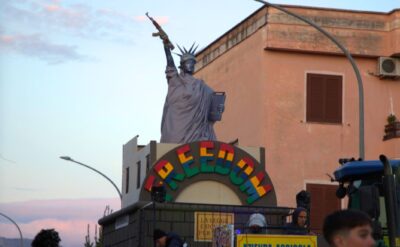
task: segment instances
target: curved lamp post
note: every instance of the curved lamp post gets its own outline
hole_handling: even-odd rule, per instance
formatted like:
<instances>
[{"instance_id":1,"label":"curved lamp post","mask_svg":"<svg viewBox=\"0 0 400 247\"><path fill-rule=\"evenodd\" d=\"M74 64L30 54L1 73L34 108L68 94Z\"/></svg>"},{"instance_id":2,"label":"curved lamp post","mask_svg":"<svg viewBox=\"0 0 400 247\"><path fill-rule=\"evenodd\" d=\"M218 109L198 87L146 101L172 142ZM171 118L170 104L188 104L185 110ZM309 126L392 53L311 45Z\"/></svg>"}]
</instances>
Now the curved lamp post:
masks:
<instances>
[{"instance_id":1,"label":"curved lamp post","mask_svg":"<svg viewBox=\"0 0 400 247\"><path fill-rule=\"evenodd\" d=\"M350 53L347 50L341 43L330 34L320 27L313 22L308 20L277 5L269 3L265 1L261 0L254 0L268 6L275 8L304 22L310 25L322 33L341 49L351 64L355 73L357 80L358 84L359 100L359 157L363 159L365 158L364 130L364 96L362 79L360 73L356 64Z\"/></svg>"},{"instance_id":2,"label":"curved lamp post","mask_svg":"<svg viewBox=\"0 0 400 247\"><path fill-rule=\"evenodd\" d=\"M12 222L17 228L19 232L20 238L20 246L23 247L23 238L22 233L19 227L16 222L6 215L2 213L0 213L0 215L6 218Z\"/></svg>"},{"instance_id":3,"label":"curved lamp post","mask_svg":"<svg viewBox=\"0 0 400 247\"><path fill-rule=\"evenodd\" d=\"M122 201L122 194L118 187L117 186L111 179L101 172L96 169L91 167L87 165L77 161L68 156L60 156L60 158L64 160L73 162L80 165L92 170L93 171L99 174L109 181L114 187L117 191L120 198Z\"/></svg>"}]
</instances>

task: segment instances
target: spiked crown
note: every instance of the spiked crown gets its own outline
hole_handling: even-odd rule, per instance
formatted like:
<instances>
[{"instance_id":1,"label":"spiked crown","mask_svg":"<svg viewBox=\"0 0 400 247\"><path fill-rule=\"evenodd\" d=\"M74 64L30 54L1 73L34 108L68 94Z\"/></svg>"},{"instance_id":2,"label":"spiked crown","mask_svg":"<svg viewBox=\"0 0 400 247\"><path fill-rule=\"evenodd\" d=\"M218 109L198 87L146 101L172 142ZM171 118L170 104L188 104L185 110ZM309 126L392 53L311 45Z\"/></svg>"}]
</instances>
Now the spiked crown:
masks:
<instances>
[{"instance_id":1,"label":"spiked crown","mask_svg":"<svg viewBox=\"0 0 400 247\"><path fill-rule=\"evenodd\" d=\"M178 45L177 45L181 53L182 54L176 54L181 58L180 62L183 63L188 60L193 59L191 60L196 60L195 56L195 52L198 47L198 44L194 49L195 43L193 43L193 44L189 50L189 52L184 46L183 49Z\"/></svg>"}]
</instances>

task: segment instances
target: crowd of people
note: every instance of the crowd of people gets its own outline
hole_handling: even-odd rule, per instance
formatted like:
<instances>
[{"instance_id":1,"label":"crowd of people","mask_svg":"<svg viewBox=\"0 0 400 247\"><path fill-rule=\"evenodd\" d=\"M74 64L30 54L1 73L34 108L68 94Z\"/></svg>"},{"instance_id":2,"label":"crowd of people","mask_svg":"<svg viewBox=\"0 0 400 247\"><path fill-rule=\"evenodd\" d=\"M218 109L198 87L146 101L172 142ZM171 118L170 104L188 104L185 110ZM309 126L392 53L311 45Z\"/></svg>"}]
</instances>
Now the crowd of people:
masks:
<instances>
[{"instance_id":1,"label":"crowd of people","mask_svg":"<svg viewBox=\"0 0 400 247\"><path fill-rule=\"evenodd\" d=\"M323 226L323 235L330 247L371 247L375 246L375 241L373 238L372 220L366 213L356 210L347 209L334 212L325 218ZM292 221L284 226L284 230L286 234L297 235L314 235L314 233L310 232L307 226L307 220L308 214L306 208L299 207L294 210L292 217ZM167 233L159 229L155 229L153 234L154 238L155 247L180 247L184 246L184 242L178 234L172 232ZM255 213L250 216L247 225L247 229L246 233L257 234L266 234L268 228L265 216L259 213Z\"/></svg>"},{"instance_id":2,"label":"crowd of people","mask_svg":"<svg viewBox=\"0 0 400 247\"><path fill-rule=\"evenodd\" d=\"M375 241L373 237L373 227L371 218L364 212L356 210L347 209L334 212L326 217L323 224L323 235L330 247L371 247L375 246ZM284 230L286 234L297 235L314 235L308 230L307 223L308 212L305 208L299 207L294 210L292 217L292 221L284 226ZM187 245L178 234L171 232L166 232L160 229L155 229L153 233L154 247L186 247ZM41 247L45 246L54 247L58 247L61 240L57 232L53 229L42 229L35 237L32 243L31 247ZM255 213L250 215L247 225L247 229L246 233L257 234L266 234L268 228L265 216L259 213Z\"/></svg>"}]
</instances>

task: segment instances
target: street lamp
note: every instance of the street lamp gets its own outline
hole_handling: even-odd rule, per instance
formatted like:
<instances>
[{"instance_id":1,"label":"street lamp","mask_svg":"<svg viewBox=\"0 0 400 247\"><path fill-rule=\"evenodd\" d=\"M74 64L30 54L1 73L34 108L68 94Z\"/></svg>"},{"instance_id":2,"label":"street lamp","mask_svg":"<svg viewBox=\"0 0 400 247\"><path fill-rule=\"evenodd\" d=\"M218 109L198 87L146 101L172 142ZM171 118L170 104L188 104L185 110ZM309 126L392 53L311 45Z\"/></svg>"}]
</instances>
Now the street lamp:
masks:
<instances>
[{"instance_id":1,"label":"street lamp","mask_svg":"<svg viewBox=\"0 0 400 247\"><path fill-rule=\"evenodd\" d=\"M20 246L23 247L23 238L22 233L19 227L16 222L6 215L2 213L0 213L0 215L6 218L12 222L17 228L19 232L20 238Z\"/></svg>"},{"instance_id":2,"label":"street lamp","mask_svg":"<svg viewBox=\"0 0 400 247\"><path fill-rule=\"evenodd\" d=\"M308 24L316 29L322 33L334 43L345 55L351 64L355 73L357 80L358 84L359 100L359 158L364 159L365 157L364 131L364 95L362 79L360 73L356 64L354 60L351 55L343 45L329 33L314 23L296 14L291 12L286 9L274 4L272 4L262 0L254 0L268 6L275 8L304 22Z\"/></svg>"},{"instance_id":3,"label":"street lamp","mask_svg":"<svg viewBox=\"0 0 400 247\"><path fill-rule=\"evenodd\" d=\"M93 171L99 174L109 181L114 187L117 191L120 198L122 201L122 194L118 187L117 186L111 179L101 172L96 169L92 167L77 161L68 156L60 156L61 159L68 161L73 162L80 165L92 170Z\"/></svg>"}]
</instances>

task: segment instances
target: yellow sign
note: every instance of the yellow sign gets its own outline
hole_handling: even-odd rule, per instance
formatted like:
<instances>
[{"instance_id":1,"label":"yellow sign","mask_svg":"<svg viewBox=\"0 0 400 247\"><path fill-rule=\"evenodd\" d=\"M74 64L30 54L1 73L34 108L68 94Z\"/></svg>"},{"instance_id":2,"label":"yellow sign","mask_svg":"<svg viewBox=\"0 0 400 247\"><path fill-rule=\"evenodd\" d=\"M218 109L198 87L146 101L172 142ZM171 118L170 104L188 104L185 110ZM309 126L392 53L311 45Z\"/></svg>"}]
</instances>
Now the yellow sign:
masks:
<instances>
[{"instance_id":1,"label":"yellow sign","mask_svg":"<svg viewBox=\"0 0 400 247\"><path fill-rule=\"evenodd\" d=\"M204 241L211 242L213 235L213 228L228 224L234 224L234 213L207 212L195 212L195 217L194 221L195 225L194 238L195 241Z\"/></svg>"},{"instance_id":2,"label":"yellow sign","mask_svg":"<svg viewBox=\"0 0 400 247\"><path fill-rule=\"evenodd\" d=\"M385 246L389 246L389 238L388 236L384 236L383 238L384 240ZM396 247L398 246L400 247L400 238L397 237L395 240L395 245Z\"/></svg>"},{"instance_id":3,"label":"yellow sign","mask_svg":"<svg viewBox=\"0 0 400 247\"><path fill-rule=\"evenodd\" d=\"M237 243L236 247L317 247L317 236L301 235L279 235L257 234L241 234L237 236Z\"/></svg>"}]
</instances>

